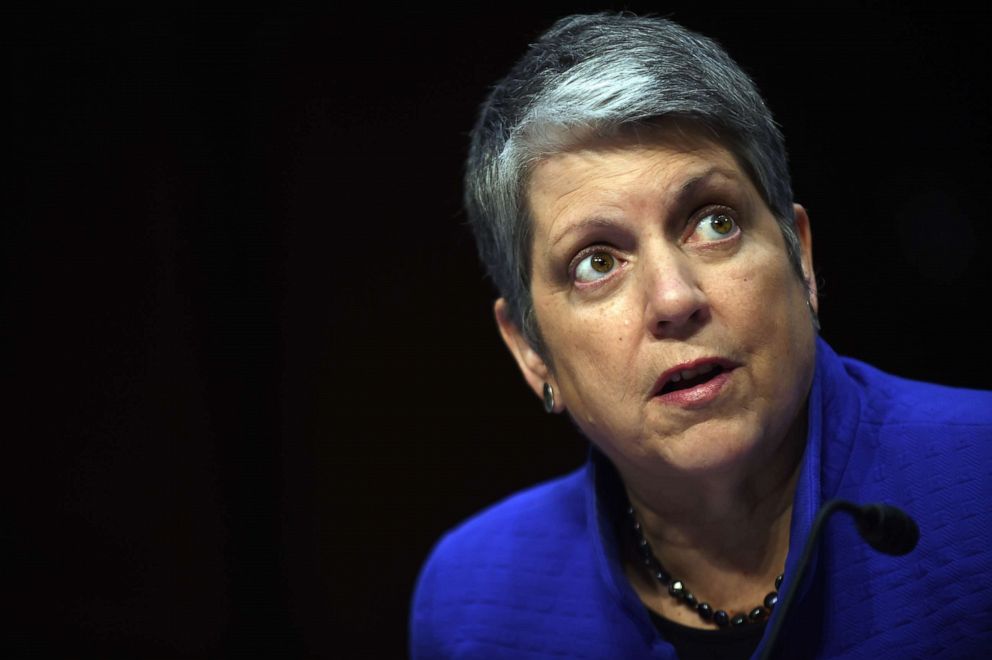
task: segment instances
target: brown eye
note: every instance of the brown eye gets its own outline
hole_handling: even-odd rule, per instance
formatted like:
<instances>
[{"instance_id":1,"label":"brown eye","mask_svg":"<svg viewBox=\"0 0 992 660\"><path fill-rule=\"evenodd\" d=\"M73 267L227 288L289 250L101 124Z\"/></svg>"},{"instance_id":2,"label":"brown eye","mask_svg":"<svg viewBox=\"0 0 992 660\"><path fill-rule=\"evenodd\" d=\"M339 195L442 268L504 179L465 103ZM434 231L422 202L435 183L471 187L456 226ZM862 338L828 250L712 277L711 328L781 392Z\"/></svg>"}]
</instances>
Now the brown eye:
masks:
<instances>
[{"instance_id":1,"label":"brown eye","mask_svg":"<svg viewBox=\"0 0 992 660\"><path fill-rule=\"evenodd\" d=\"M722 235L725 235L731 232L734 226L734 221L728 216L724 214L719 214L717 215L711 216L710 224L713 230Z\"/></svg>"},{"instance_id":2,"label":"brown eye","mask_svg":"<svg viewBox=\"0 0 992 660\"><path fill-rule=\"evenodd\" d=\"M733 216L724 212L715 212L706 215L699 220L692 235L687 241L692 242L715 242L734 237L742 231Z\"/></svg>"},{"instance_id":3,"label":"brown eye","mask_svg":"<svg viewBox=\"0 0 992 660\"><path fill-rule=\"evenodd\" d=\"M613 268L614 260L612 256L607 253L598 253L593 255L592 256L590 262L591 267L596 271L600 273L607 273Z\"/></svg>"},{"instance_id":4,"label":"brown eye","mask_svg":"<svg viewBox=\"0 0 992 660\"><path fill-rule=\"evenodd\" d=\"M578 282L589 283L603 278L611 273L617 266L617 260L611 253L600 251L591 254L582 259L575 268L575 272L574 277Z\"/></svg>"}]
</instances>

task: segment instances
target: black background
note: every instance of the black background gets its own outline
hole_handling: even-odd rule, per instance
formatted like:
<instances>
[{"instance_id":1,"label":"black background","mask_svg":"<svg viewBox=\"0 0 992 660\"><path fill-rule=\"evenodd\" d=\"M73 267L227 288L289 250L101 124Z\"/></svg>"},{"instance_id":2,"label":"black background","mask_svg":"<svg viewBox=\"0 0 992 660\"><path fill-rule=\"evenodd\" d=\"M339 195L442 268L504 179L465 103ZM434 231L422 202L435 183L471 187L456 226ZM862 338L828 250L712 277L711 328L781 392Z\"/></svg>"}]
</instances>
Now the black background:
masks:
<instances>
[{"instance_id":1,"label":"black background","mask_svg":"<svg viewBox=\"0 0 992 660\"><path fill-rule=\"evenodd\" d=\"M487 88L556 17L571 10L605 8L603 4L524 12L493 3L468 16L430 12L325 14L182 11L153 15L9 11L3 15L5 145L2 330L6 346L4 410L4 544L5 657L332 656L346 647L373 657L402 657L408 604L418 567L442 531L514 490L571 469L584 460L584 445L565 418L544 417L499 341L491 316L492 291L481 274L460 208L460 178L468 131ZM989 389L988 335L979 319L989 304L989 12L913 12L865 2L839 9L686 9L677 4L631 3L626 7L665 14L718 39L754 77L788 136L796 197L812 215L824 337L838 350L904 376Z\"/></svg>"}]
</instances>

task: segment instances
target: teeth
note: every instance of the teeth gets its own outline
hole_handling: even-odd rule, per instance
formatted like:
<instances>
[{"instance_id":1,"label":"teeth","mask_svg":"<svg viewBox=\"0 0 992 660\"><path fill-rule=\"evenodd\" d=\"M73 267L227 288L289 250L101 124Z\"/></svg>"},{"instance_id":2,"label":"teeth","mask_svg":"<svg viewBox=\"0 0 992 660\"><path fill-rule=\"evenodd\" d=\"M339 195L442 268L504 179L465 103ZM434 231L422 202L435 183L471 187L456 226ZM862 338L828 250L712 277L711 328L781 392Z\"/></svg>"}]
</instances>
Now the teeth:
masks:
<instances>
[{"instance_id":1,"label":"teeth","mask_svg":"<svg viewBox=\"0 0 992 660\"><path fill-rule=\"evenodd\" d=\"M683 370L671 376L670 382L678 382L684 379L691 379L697 376L710 372L714 368L712 364L705 364L695 369L691 369Z\"/></svg>"}]
</instances>

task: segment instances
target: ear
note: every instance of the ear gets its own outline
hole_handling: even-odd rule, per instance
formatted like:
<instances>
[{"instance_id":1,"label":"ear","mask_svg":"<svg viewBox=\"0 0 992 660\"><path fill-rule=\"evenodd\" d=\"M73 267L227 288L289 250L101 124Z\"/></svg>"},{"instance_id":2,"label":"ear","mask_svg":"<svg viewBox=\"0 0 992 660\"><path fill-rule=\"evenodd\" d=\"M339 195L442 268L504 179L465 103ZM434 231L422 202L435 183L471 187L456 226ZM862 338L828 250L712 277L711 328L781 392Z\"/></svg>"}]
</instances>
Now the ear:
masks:
<instances>
[{"instance_id":1,"label":"ear","mask_svg":"<svg viewBox=\"0 0 992 660\"><path fill-rule=\"evenodd\" d=\"M555 394L555 401L554 412L561 412L563 408L560 391L553 379L550 370L544 361L523 335L516 323L512 320L508 304L503 298L499 298L494 304L494 313L499 330L504 342L516 361L527 383L537 396L543 400L543 392L544 384L548 383L553 387Z\"/></svg>"},{"instance_id":2,"label":"ear","mask_svg":"<svg viewBox=\"0 0 992 660\"><path fill-rule=\"evenodd\" d=\"M817 287L813 265L812 246L812 237L809 217L804 207L799 204L794 204L795 227L800 242L801 252L801 261L803 276L806 281L812 308L818 314L818 306Z\"/></svg>"}]
</instances>

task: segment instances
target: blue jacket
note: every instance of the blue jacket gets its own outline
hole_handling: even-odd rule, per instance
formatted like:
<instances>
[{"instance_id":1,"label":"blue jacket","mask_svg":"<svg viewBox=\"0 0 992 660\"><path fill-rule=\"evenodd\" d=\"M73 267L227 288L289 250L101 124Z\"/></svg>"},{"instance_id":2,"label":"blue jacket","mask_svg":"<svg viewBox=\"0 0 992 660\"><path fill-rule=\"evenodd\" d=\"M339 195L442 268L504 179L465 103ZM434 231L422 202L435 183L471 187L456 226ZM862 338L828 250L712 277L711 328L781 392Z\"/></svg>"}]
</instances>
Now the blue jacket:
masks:
<instances>
[{"instance_id":1,"label":"blue jacket","mask_svg":"<svg viewBox=\"0 0 992 660\"><path fill-rule=\"evenodd\" d=\"M992 393L949 388L896 378L855 360L840 358L819 339L814 380L809 399L809 431L795 498L783 593L787 588L819 506L835 496L861 503L885 501L905 509L918 523L922 537L916 549L902 558L879 554L862 541L846 515L831 518L780 638L781 658L963 658L992 656ZM411 618L411 654L416 658L675 658L674 649L660 635L623 573L611 507L604 506L604 465L595 459L578 471L513 496L468 520L441 540L420 573Z\"/></svg>"}]
</instances>

